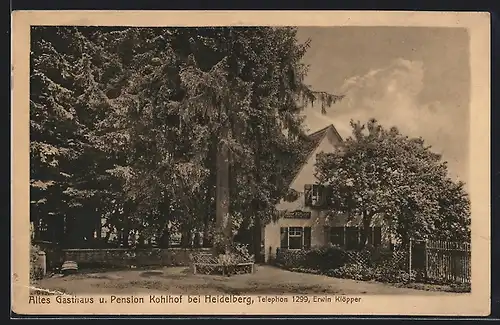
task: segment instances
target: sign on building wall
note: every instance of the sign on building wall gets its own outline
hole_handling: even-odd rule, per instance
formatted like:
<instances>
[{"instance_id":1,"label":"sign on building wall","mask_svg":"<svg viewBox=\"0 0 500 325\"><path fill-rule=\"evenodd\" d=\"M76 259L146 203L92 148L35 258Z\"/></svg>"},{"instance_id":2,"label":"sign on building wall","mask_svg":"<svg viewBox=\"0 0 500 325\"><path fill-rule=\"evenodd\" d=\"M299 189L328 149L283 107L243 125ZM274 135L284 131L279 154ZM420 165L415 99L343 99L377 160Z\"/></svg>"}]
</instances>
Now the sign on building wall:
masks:
<instances>
[{"instance_id":1,"label":"sign on building wall","mask_svg":"<svg viewBox=\"0 0 500 325\"><path fill-rule=\"evenodd\" d=\"M291 219L310 219L311 217L311 213L310 211L306 211L297 210L293 211L280 211L279 213L280 217Z\"/></svg>"}]
</instances>

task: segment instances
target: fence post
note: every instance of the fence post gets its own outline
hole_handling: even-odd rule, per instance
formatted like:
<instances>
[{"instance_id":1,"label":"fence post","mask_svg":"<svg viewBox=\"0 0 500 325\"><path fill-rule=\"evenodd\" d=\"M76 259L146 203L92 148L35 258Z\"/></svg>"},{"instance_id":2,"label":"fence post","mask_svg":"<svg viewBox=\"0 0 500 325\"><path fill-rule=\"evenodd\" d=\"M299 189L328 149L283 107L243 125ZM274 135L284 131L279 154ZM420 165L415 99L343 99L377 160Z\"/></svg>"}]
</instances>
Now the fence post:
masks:
<instances>
[{"instance_id":1,"label":"fence post","mask_svg":"<svg viewBox=\"0 0 500 325\"><path fill-rule=\"evenodd\" d=\"M424 253L425 263L424 276L426 280L428 276L428 239L426 239L424 243Z\"/></svg>"},{"instance_id":2,"label":"fence post","mask_svg":"<svg viewBox=\"0 0 500 325\"><path fill-rule=\"evenodd\" d=\"M412 240L410 237L409 244L409 271L410 279L411 279L412 263Z\"/></svg>"}]
</instances>

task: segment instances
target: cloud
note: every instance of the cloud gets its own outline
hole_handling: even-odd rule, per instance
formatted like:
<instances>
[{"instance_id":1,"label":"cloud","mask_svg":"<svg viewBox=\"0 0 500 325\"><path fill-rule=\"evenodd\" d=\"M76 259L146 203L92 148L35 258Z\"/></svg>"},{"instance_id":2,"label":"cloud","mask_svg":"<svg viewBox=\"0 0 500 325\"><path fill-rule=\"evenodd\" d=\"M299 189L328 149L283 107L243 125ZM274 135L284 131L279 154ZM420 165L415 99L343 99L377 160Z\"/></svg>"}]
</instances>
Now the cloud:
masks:
<instances>
[{"instance_id":1,"label":"cloud","mask_svg":"<svg viewBox=\"0 0 500 325\"><path fill-rule=\"evenodd\" d=\"M448 161L452 178L458 176L462 181L467 181L467 144L468 138L467 123L460 114L455 114L455 108L441 101L423 102L421 94L424 89L424 80L425 68L422 62L397 59L387 66L379 69L374 69L363 75L351 77L344 82L339 92L346 95L345 100L341 103L332 107L328 115L322 115L316 108L308 108L308 118L306 122L311 130L333 123L343 137L349 136L351 132L349 125L350 119L366 121L370 118L375 118L383 125L387 127L396 126L406 135L424 138L428 144L432 145L434 151L442 154L444 159Z\"/></svg>"}]
</instances>

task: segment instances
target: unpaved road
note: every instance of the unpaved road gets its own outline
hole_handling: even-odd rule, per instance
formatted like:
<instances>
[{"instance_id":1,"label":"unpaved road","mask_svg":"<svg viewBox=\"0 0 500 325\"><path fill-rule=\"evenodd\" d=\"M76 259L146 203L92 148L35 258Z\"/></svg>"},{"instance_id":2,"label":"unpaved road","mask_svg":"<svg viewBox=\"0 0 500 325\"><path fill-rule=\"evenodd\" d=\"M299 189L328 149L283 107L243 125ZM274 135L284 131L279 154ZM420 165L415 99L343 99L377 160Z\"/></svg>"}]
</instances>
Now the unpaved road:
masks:
<instances>
[{"instance_id":1,"label":"unpaved road","mask_svg":"<svg viewBox=\"0 0 500 325\"><path fill-rule=\"evenodd\" d=\"M40 288L72 294L150 294L154 293L171 294L243 294L335 294L358 295L362 294L389 295L460 295L456 293L437 291L428 291L397 287L387 284L375 282L368 282L334 278L326 276L292 272L269 266L256 266L255 274L236 275L229 277L191 274L187 267L170 267L147 270L126 270L79 274L62 277L54 277L41 280L36 286Z\"/></svg>"}]
</instances>

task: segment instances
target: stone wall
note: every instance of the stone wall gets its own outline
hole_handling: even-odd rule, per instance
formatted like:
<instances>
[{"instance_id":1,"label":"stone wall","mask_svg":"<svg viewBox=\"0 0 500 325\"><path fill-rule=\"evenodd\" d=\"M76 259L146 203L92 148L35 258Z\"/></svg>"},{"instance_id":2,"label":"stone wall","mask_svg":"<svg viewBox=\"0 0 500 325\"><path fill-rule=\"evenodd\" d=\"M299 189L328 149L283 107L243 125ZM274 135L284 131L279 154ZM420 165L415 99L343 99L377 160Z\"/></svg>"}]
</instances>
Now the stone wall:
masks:
<instances>
[{"instance_id":1,"label":"stone wall","mask_svg":"<svg viewBox=\"0 0 500 325\"><path fill-rule=\"evenodd\" d=\"M92 267L103 267L154 266L189 266L191 261L190 254L203 251L209 252L211 248L198 248L194 249L182 248L173 248L161 249L157 248L139 249L114 248L112 249L62 249L63 259L67 261L74 261L78 263L79 268Z\"/></svg>"},{"instance_id":2,"label":"stone wall","mask_svg":"<svg viewBox=\"0 0 500 325\"><path fill-rule=\"evenodd\" d=\"M46 267L46 271L50 271L60 267L64 261L62 260L63 256L62 252L58 245L50 242L44 241L33 241L31 245L38 247L40 251L45 252Z\"/></svg>"}]
</instances>

